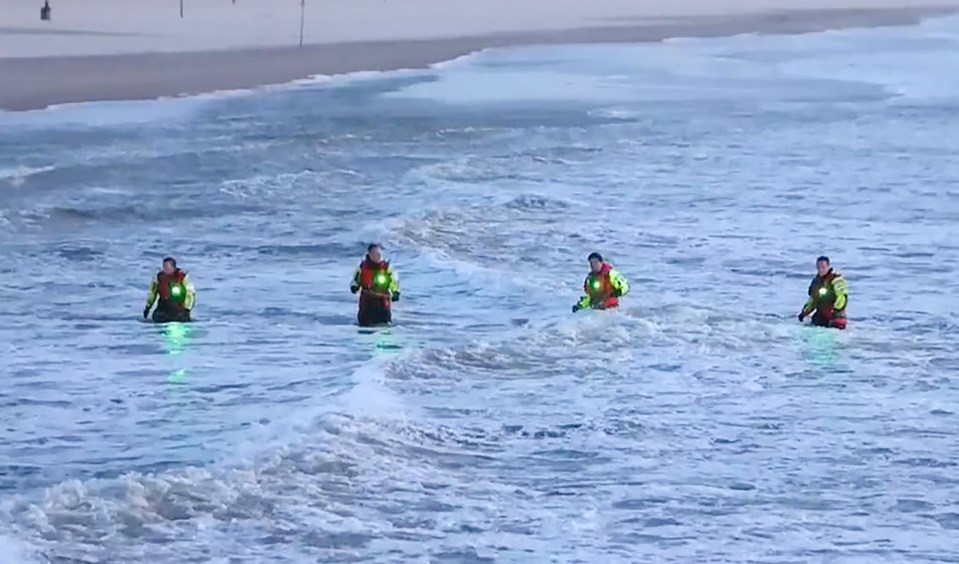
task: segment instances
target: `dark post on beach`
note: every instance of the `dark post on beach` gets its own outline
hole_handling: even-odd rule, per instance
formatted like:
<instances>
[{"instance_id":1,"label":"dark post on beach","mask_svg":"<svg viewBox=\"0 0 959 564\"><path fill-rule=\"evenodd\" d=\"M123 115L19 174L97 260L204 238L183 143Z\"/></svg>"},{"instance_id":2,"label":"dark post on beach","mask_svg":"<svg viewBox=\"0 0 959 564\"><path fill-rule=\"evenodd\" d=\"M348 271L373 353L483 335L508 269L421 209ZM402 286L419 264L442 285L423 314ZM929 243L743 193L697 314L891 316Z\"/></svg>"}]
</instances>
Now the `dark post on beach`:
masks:
<instances>
[{"instance_id":1,"label":"dark post on beach","mask_svg":"<svg viewBox=\"0 0 959 564\"><path fill-rule=\"evenodd\" d=\"M305 5L305 0L301 0L301 11L300 26L299 43L299 47L303 46L304 25Z\"/></svg>"},{"instance_id":2,"label":"dark post on beach","mask_svg":"<svg viewBox=\"0 0 959 564\"><path fill-rule=\"evenodd\" d=\"M182 19L184 16L184 0L180 0L179 4L180 16Z\"/></svg>"},{"instance_id":3,"label":"dark post on beach","mask_svg":"<svg viewBox=\"0 0 959 564\"><path fill-rule=\"evenodd\" d=\"M41 8L40 13L40 17L42 21L50 21L51 17L51 8L49 4L49 0L45 0L44 4Z\"/></svg>"}]
</instances>

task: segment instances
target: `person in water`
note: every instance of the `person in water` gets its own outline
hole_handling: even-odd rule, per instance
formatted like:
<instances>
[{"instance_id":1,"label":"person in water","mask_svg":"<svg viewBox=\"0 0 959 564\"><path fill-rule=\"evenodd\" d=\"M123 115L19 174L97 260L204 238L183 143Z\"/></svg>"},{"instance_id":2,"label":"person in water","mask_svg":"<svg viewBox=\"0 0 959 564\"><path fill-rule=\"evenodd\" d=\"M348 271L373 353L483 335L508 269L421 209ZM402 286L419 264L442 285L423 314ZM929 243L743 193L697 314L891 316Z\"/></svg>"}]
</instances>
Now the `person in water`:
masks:
<instances>
[{"instance_id":1,"label":"person in water","mask_svg":"<svg viewBox=\"0 0 959 564\"><path fill-rule=\"evenodd\" d=\"M589 255L588 260L591 270L584 282L584 289L585 295L571 308L574 313L582 309L606 309L618 307L620 297L625 296L630 289L626 278L607 263L599 253L594 252Z\"/></svg>"},{"instance_id":2,"label":"person in water","mask_svg":"<svg viewBox=\"0 0 959 564\"><path fill-rule=\"evenodd\" d=\"M847 285L843 276L832 268L829 257L819 256L816 262L817 274L812 281L808 289L808 299L798 316L800 323L808 316L812 315L811 323L815 326L845 329L847 324L846 312L847 298Z\"/></svg>"},{"instance_id":3,"label":"person in water","mask_svg":"<svg viewBox=\"0 0 959 564\"><path fill-rule=\"evenodd\" d=\"M367 249L367 254L357 269L351 282L350 289L353 294L360 292L358 312L358 322L360 326L367 326L392 323L391 309L392 303L400 299L400 292L397 274L391 267L389 262L383 259L381 246L377 244L370 244Z\"/></svg>"},{"instance_id":4,"label":"person in water","mask_svg":"<svg viewBox=\"0 0 959 564\"><path fill-rule=\"evenodd\" d=\"M162 268L151 283L143 313L144 320L149 317L151 309L156 301L157 306L153 313L152 318L154 322L163 323L174 321L181 322L191 322L191 312L195 303L195 288L187 273L179 269L174 258L168 257L163 259Z\"/></svg>"}]
</instances>

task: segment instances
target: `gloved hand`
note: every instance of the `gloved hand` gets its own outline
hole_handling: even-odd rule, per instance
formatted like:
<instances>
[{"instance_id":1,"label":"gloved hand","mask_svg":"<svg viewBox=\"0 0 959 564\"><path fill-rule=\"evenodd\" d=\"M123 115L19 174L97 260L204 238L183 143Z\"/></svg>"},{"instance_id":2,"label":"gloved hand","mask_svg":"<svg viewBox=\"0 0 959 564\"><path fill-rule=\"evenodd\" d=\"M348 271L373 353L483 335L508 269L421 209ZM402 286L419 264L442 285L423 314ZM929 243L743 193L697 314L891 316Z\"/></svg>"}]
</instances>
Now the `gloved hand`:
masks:
<instances>
[{"instance_id":1,"label":"gloved hand","mask_svg":"<svg viewBox=\"0 0 959 564\"><path fill-rule=\"evenodd\" d=\"M359 290L359 286L353 285L351 285L350 288L351 293L356 294Z\"/></svg>"},{"instance_id":2,"label":"gloved hand","mask_svg":"<svg viewBox=\"0 0 959 564\"><path fill-rule=\"evenodd\" d=\"M392 301L396 302L400 300L400 292L394 292L391 297Z\"/></svg>"},{"instance_id":3,"label":"gloved hand","mask_svg":"<svg viewBox=\"0 0 959 564\"><path fill-rule=\"evenodd\" d=\"M802 311L797 315L799 322L803 322L806 316L806 312Z\"/></svg>"},{"instance_id":4,"label":"gloved hand","mask_svg":"<svg viewBox=\"0 0 959 564\"><path fill-rule=\"evenodd\" d=\"M613 293L615 297L622 297L622 291L619 289L614 288Z\"/></svg>"},{"instance_id":5,"label":"gloved hand","mask_svg":"<svg viewBox=\"0 0 959 564\"><path fill-rule=\"evenodd\" d=\"M576 304L572 306L572 311L573 313L577 313L581 308L582 307L578 304Z\"/></svg>"},{"instance_id":6,"label":"gloved hand","mask_svg":"<svg viewBox=\"0 0 959 564\"><path fill-rule=\"evenodd\" d=\"M147 319L149 315L150 311L150 309L149 307L145 307L142 313L143 319Z\"/></svg>"}]
</instances>

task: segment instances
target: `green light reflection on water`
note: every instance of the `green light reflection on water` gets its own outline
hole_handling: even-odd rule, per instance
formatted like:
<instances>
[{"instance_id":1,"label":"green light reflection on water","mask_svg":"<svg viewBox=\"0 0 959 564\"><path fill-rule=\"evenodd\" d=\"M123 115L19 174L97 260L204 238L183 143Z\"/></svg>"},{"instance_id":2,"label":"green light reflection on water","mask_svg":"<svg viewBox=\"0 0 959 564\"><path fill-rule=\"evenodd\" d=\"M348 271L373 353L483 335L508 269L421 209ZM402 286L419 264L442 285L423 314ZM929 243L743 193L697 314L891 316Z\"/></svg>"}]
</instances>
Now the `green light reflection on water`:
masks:
<instances>
[{"instance_id":1,"label":"green light reflection on water","mask_svg":"<svg viewBox=\"0 0 959 564\"><path fill-rule=\"evenodd\" d=\"M368 329L361 329L360 334L369 336L373 342L373 354L374 358L386 356L392 356L402 349L402 345L398 341L391 328L385 327L386 328Z\"/></svg>"},{"instance_id":2,"label":"green light reflection on water","mask_svg":"<svg viewBox=\"0 0 959 564\"><path fill-rule=\"evenodd\" d=\"M168 323L163 325L164 343L167 354L172 357L178 357L185 351L189 343L192 330L189 324L185 323ZM189 371L185 368L177 368L172 370L167 379L168 383L181 384L186 382Z\"/></svg>"},{"instance_id":3,"label":"green light reflection on water","mask_svg":"<svg viewBox=\"0 0 959 564\"><path fill-rule=\"evenodd\" d=\"M184 323L166 323L164 327L165 343L168 354L174 356L181 354L188 343L192 331L188 324Z\"/></svg>"},{"instance_id":4,"label":"green light reflection on water","mask_svg":"<svg viewBox=\"0 0 959 564\"><path fill-rule=\"evenodd\" d=\"M831 367L835 365L838 355L839 345L838 336L838 331L833 329L817 328L805 328L801 332L803 344L803 355L806 361L818 366L827 367Z\"/></svg>"}]
</instances>

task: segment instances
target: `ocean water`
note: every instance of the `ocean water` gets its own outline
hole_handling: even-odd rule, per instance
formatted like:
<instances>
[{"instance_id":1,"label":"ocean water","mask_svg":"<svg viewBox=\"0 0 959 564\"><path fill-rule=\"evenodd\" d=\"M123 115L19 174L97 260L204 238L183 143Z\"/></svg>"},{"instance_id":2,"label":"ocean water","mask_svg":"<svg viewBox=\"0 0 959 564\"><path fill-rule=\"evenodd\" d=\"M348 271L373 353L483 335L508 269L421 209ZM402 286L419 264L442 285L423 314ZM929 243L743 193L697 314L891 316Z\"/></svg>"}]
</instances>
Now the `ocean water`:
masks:
<instances>
[{"instance_id":1,"label":"ocean water","mask_svg":"<svg viewBox=\"0 0 959 564\"><path fill-rule=\"evenodd\" d=\"M625 45L543 47L490 51L425 70L308 81L250 93L137 103L86 104L0 117L0 561L17 563L370 562L959 562L959 56L959 20L943 19L914 27ZM401 278L402 295L390 330L359 331L348 282L369 241L382 241ZM199 287L195 324L163 327L138 322L147 285L165 254L175 255ZM828 254L850 282L850 329L844 332L802 327L796 320L818 254ZM633 286L620 311L571 314L591 251L601 251Z\"/></svg>"}]
</instances>

